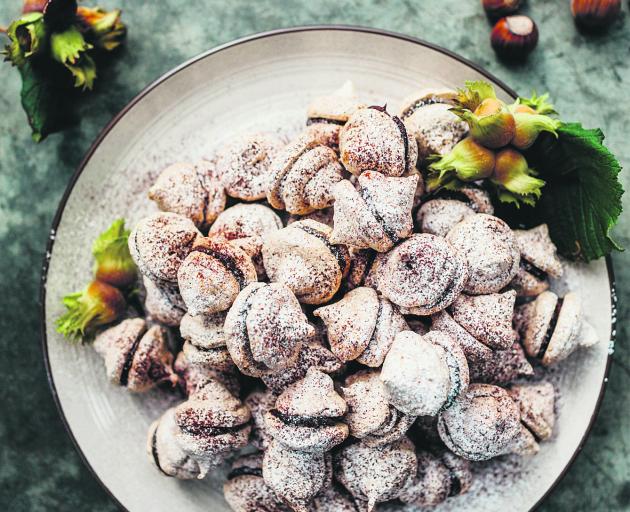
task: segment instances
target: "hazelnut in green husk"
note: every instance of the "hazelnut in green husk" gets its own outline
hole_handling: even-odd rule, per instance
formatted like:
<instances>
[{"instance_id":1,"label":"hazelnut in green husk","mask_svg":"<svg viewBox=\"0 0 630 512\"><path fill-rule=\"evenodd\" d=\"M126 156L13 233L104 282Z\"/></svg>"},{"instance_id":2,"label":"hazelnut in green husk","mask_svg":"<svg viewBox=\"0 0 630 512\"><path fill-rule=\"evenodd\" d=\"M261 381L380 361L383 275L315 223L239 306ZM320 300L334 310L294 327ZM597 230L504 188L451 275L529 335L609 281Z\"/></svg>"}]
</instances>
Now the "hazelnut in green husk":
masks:
<instances>
[{"instance_id":1,"label":"hazelnut in green husk","mask_svg":"<svg viewBox=\"0 0 630 512\"><path fill-rule=\"evenodd\" d=\"M120 318L126 310L126 302L122 293L116 288L106 283L94 280L85 289L80 292L69 294L63 298L63 304L67 309L66 313L59 317L56 322L57 331L71 340L75 341L93 334L96 327L109 324Z\"/></svg>"},{"instance_id":2,"label":"hazelnut in green husk","mask_svg":"<svg viewBox=\"0 0 630 512\"><path fill-rule=\"evenodd\" d=\"M111 11L106 11L99 7L92 8L83 6L77 7L77 18L79 22L79 27L81 31L85 36L95 47L110 51L118 47L122 42L126 34L126 27L121 20L121 12L118 8Z\"/></svg>"},{"instance_id":3,"label":"hazelnut in green husk","mask_svg":"<svg viewBox=\"0 0 630 512\"><path fill-rule=\"evenodd\" d=\"M538 137L541 132L549 132L557 137L557 130L561 124L558 120L552 118L546 115L536 113L532 107L522 104L515 104L508 107L513 114L515 122L515 134L511 142L514 147L523 150L531 147Z\"/></svg>"},{"instance_id":4,"label":"hazelnut in green husk","mask_svg":"<svg viewBox=\"0 0 630 512\"><path fill-rule=\"evenodd\" d=\"M495 156L494 152L478 143L470 136L461 141L448 153L429 165L429 176L427 180L427 190L430 192L447 185L453 181L470 182L490 177L494 171L495 163Z\"/></svg>"},{"instance_id":5,"label":"hazelnut in green husk","mask_svg":"<svg viewBox=\"0 0 630 512\"><path fill-rule=\"evenodd\" d=\"M488 148L498 148L509 144L515 133L515 123L513 115L502 100L498 99L491 84L484 82L466 82L466 88L458 91L457 106L450 110L469 125L470 135L475 141Z\"/></svg>"},{"instance_id":6,"label":"hazelnut in green husk","mask_svg":"<svg viewBox=\"0 0 630 512\"><path fill-rule=\"evenodd\" d=\"M124 219L118 219L94 241L92 250L95 261L94 272L96 279L107 283L119 288L125 288L133 284L136 280L137 270L129 251L128 242L130 231L125 229L125 223Z\"/></svg>"},{"instance_id":7,"label":"hazelnut in green husk","mask_svg":"<svg viewBox=\"0 0 630 512\"><path fill-rule=\"evenodd\" d=\"M47 45L47 31L43 14L38 12L33 12L22 15L22 17L10 24L7 30L7 35L10 41L3 52L6 60L17 66L24 64L25 60L44 51Z\"/></svg>"},{"instance_id":8,"label":"hazelnut in green husk","mask_svg":"<svg viewBox=\"0 0 630 512\"><path fill-rule=\"evenodd\" d=\"M500 151L496 154L495 167L491 180L497 187L499 200L503 202L510 202L518 205L522 202L529 205L534 206L541 193L541 188L546 184L543 180L535 177L535 171L530 169L526 159L521 153L514 149L507 148Z\"/></svg>"},{"instance_id":9,"label":"hazelnut in green husk","mask_svg":"<svg viewBox=\"0 0 630 512\"><path fill-rule=\"evenodd\" d=\"M481 102L477 108L473 111L456 108L451 110L469 125L470 135L474 140L488 148L498 148L509 144L514 136L516 130L514 117L507 107L502 101L495 98L487 98Z\"/></svg>"}]
</instances>

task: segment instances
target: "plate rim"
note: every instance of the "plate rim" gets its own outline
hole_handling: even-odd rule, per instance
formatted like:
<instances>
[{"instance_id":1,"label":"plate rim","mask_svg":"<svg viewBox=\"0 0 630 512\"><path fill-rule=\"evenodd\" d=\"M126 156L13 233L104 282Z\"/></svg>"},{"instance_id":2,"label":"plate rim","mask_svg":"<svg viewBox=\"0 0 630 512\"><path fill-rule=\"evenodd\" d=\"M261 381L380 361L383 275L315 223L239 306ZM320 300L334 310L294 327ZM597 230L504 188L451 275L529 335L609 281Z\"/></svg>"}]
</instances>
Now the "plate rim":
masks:
<instances>
[{"instance_id":1,"label":"plate rim","mask_svg":"<svg viewBox=\"0 0 630 512\"><path fill-rule=\"evenodd\" d=\"M50 261L56 237L50 234L56 234L68 200L74 189L75 185L97 148L118 122L145 96L175 74L203 59L227 49L258 40L281 35L303 32L322 31L357 32L398 39L432 49L464 64L497 84L515 99L518 95L513 89L480 65L444 47L413 36L378 28L341 24L315 24L289 27L253 33L216 46L193 57L176 66L152 81L131 99L101 130L73 173L65 189L53 218L43 260L40 282L39 301L41 348L48 384L60 418L76 452L93 477L100 485L120 510L129 512L100 477L90 463L74 435L65 415L56 387L52 373L48 351L48 341L46 329L46 285ZM609 351L603 377L596 404L586 429L572 456L551 485L529 511L537 510L564 478L581 452L591 433L595 422L599 414L607 386L614 351ZM611 332L609 342L613 347L616 340L616 308L617 304L616 285L612 260L609 254L605 259L608 278L611 304Z\"/></svg>"}]
</instances>

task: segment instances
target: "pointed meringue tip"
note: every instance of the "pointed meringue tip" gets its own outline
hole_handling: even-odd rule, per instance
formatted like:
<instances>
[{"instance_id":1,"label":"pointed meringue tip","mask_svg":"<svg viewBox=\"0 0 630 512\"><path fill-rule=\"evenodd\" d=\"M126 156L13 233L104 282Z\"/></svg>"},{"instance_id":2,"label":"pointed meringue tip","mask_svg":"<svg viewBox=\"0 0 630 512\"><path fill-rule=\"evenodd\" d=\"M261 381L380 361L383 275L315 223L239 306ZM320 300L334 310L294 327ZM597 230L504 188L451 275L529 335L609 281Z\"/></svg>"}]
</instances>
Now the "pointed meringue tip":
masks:
<instances>
[{"instance_id":1,"label":"pointed meringue tip","mask_svg":"<svg viewBox=\"0 0 630 512\"><path fill-rule=\"evenodd\" d=\"M372 512L374 509L376 505L376 500L373 498L369 498L367 505L367 512Z\"/></svg>"},{"instance_id":2,"label":"pointed meringue tip","mask_svg":"<svg viewBox=\"0 0 630 512\"><path fill-rule=\"evenodd\" d=\"M356 90L354 84L351 80L347 80L336 90L333 93L334 96L348 97L352 97L356 95Z\"/></svg>"},{"instance_id":3,"label":"pointed meringue tip","mask_svg":"<svg viewBox=\"0 0 630 512\"><path fill-rule=\"evenodd\" d=\"M579 345L582 347L590 347L598 343L599 339L594 327L590 323L583 319L582 323L580 337Z\"/></svg>"}]
</instances>

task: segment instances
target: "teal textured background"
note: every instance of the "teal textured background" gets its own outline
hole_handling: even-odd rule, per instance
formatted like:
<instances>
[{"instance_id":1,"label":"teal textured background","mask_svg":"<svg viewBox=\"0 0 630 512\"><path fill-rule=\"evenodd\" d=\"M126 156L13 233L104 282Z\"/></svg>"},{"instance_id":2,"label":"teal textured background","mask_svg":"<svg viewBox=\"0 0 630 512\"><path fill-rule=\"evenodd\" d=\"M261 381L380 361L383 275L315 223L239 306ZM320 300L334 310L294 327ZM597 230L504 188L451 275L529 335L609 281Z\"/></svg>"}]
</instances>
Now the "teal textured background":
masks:
<instances>
[{"instance_id":1,"label":"teal textured background","mask_svg":"<svg viewBox=\"0 0 630 512\"><path fill-rule=\"evenodd\" d=\"M130 30L127 45L114 64L102 70L97 89L79 105L82 123L37 145L33 143L19 101L19 74L7 65L0 65L0 346L3 386L0 396L0 509L15 511L113 511L116 507L82 463L65 432L48 389L40 348L38 295L41 264L53 215L68 181L88 147L108 121L148 83L181 62L216 45L255 32L303 24L338 23L377 27L419 37L459 53L489 70L520 93L549 91L564 119L581 121L586 127L601 127L607 135L607 143L625 167L630 166L630 35L628 4L624 1L624 15L605 36L584 36L575 30L569 9L569 0L530 0L524 11L534 17L540 28L540 45L524 65L507 65L496 60L489 44L490 27L477 0L370 0L362 2L351 0L228 1L174 0L107 0L100 3L105 7L121 7ZM627 339L630 290L630 258L626 252L613 255L620 301L617 343L606 397L590 438L568 475L541 508L546 511L630 510L630 358ZM0 0L0 25L6 25L20 10L19 0ZM616 231L617 240L630 248L630 216L625 213ZM626 189L630 188L630 176L626 170L621 176ZM623 202L628 209L629 195Z\"/></svg>"}]
</instances>

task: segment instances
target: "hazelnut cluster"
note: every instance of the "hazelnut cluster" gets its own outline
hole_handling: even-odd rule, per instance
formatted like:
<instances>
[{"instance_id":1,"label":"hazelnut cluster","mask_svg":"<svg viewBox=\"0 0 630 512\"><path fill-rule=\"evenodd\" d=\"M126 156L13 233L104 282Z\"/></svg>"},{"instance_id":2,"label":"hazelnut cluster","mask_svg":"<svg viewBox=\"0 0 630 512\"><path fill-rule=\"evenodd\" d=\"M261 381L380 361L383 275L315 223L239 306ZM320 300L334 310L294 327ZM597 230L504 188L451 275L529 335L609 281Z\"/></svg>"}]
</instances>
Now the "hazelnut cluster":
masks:
<instances>
[{"instance_id":1,"label":"hazelnut cluster","mask_svg":"<svg viewBox=\"0 0 630 512\"><path fill-rule=\"evenodd\" d=\"M257 450L235 459L224 487L225 498L234 511L370 511L387 500L422 508L435 506L472 488L474 463L509 453L532 455L553 435L555 390L544 378L544 369L596 340L584 317L579 296L574 291L560 297L550 290L563 269L545 225L516 232L494 214L489 194L475 184L427 197L416 169L428 155L449 153L468 128L448 110L454 92L424 92L393 117L382 107L365 107L346 85L338 93L313 100L304 132L284 146L275 136L260 134L236 138L219 151L214 168L198 183L199 168L182 165L166 169L149 193L162 211L141 220L129 239L130 251L144 279L147 320L133 317L101 333L94 346L104 359L109 379L138 392L164 382L177 383L187 398L151 425L148 440L150 458L162 473L182 479L199 478L249 443ZM226 195L244 201L224 209L209 197ZM167 342L169 330L179 327L170 344L182 346L175 360Z\"/></svg>"}]
</instances>

